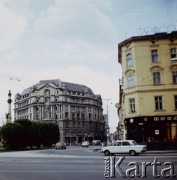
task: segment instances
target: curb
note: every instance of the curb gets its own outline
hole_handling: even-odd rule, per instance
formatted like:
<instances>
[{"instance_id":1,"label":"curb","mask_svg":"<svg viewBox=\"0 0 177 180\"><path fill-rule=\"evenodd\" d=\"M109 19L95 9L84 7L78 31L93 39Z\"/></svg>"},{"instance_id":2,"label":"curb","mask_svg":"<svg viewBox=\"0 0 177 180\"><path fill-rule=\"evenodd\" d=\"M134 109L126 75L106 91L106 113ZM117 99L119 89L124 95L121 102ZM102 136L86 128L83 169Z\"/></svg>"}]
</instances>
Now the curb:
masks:
<instances>
[{"instance_id":1,"label":"curb","mask_svg":"<svg viewBox=\"0 0 177 180\"><path fill-rule=\"evenodd\" d=\"M170 153L177 153L177 150L159 150L155 151L149 151L143 152L146 154L157 154Z\"/></svg>"}]
</instances>

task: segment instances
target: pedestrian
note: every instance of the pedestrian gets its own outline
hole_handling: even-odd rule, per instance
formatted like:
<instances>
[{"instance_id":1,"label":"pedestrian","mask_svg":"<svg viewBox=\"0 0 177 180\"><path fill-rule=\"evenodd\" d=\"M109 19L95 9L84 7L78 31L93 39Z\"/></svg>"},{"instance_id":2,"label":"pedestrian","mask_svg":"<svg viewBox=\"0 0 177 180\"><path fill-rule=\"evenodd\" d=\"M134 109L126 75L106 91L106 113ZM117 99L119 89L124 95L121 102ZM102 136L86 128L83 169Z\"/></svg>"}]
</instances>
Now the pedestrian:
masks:
<instances>
[{"instance_id":1,"label":"pedestrian","mask_svg":"<svg viewBox=\"0 0 177 180\"><path fill-rule=\"evenodd\" d=\"M147 142L151 142L151 138L149 137L148 136Z\"/></svg>"}]
</instances>

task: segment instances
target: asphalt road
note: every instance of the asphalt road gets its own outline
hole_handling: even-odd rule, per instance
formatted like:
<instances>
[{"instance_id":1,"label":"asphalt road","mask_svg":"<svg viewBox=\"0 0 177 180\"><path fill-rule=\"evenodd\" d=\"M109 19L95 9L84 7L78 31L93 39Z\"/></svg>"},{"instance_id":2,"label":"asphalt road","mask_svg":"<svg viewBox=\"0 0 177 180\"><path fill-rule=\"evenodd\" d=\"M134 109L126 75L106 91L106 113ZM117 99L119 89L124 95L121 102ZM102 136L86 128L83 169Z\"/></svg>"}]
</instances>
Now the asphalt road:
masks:
<instances>
[{"instance_id":1,"label":"asphalt road","mask_svg":"<svg viewBox=\"0 0 177 180\"><path fill-rule=\"evenodd\" d=\"M89 148L75 147L70 146L65 150L57 150L53 149L45 150L32 151L14 152L10 152L0 153L0 180L66 180L97 180L110 179L104 176L107 176L105 162L106 162L105 157L101 152L93 152L92 147ZM165 174L171 176L167 179L172 179L176 180L177 176L175 177L171 177L175 174L177 174L177 153L160 153L152 154L154 153L148 154L143 154L138 156L132 157L128 155L118 155L114 158L115 157L109 157L112 159L106 159L111 161L112 166L109 166L110 175L116 179L126 179L122 176L127 176L126 180L127 179L145 179L145 178L141 177L146 173L147 180L158 179L153 176L159 175L159 179L164 179ZM167 167L166 174L163 173ZM135 178L130 178L133 174ZM130 168L134 169L131 172ZM121 159L123 161L120 163ZM140 175L140 177L136 176Z\"/></svg>"}]
</instances>

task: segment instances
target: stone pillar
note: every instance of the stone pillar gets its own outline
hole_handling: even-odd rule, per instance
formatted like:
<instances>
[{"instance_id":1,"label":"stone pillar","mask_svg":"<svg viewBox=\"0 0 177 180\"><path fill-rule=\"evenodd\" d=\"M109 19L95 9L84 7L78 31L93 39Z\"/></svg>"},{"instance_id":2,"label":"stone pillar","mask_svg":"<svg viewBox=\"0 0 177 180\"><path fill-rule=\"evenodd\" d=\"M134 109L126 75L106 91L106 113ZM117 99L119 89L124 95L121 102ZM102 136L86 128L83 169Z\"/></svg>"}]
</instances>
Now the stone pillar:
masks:
<instances>
[{"instance_id":1,"label":"stone pillar","mask_svg":"<svg viewBox=\"0 0 177 180\"><path fill-rule=\"evenodd\" d=\"M7 99L8 105L8 113L6 115L7 123L11 123L12 119L11 108L11 102L12 104L11 95L12 95L10 89L8 95L8 101Z\"/></svg>"}]
</instances>

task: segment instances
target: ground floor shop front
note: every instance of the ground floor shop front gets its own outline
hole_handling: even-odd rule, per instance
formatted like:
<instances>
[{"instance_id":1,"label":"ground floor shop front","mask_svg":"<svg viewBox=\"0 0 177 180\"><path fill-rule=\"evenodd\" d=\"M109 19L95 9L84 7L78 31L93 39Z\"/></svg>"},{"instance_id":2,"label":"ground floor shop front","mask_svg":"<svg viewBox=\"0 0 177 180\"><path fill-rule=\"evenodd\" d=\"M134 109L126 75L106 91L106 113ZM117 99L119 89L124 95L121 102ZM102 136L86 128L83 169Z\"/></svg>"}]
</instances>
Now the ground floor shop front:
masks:
<instances>
[{"instance_id":1,"label":"ground floor shop front","mask_svg":"<svg viewBox=\"0 0 177 180\"><path fill-rule=\"evenodd\" d=\"M138 142L143 142L152 141L150 142L157 141L177 141L177 115L170 115L168 116L148 116L136 117L128 118L124 120L125 126L125 133L126 139L133 139L137 141Z\"/></svg>"}]
</instances>

